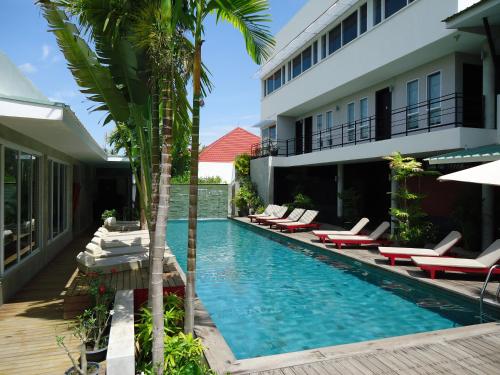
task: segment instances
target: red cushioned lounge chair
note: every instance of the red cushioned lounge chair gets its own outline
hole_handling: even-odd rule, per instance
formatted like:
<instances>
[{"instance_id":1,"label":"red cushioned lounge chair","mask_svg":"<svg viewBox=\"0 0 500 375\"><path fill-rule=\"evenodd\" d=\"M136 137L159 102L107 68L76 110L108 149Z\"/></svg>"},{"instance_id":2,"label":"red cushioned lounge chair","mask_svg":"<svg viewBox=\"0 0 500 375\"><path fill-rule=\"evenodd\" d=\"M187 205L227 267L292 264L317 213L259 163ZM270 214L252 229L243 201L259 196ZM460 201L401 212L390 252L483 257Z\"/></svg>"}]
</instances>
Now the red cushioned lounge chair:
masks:
<instances>
[{"instance_id":1,"label":"red cushioned lounge chair","mask_svg":"<svg viewBox=\"0 0 500 375\"><path fill-rule=\"evenodd\" d=\"M289 208L286 206L275 206L275 210L273 211L271 215L260 217L255 218L256 222L260 224L264 224L267 220L280 219L284 219L284 216Z\"/></svg>"},{"instance_id":2,"label":"red cushioned lounge chair","mask_svg":"<svg viewBox=\"0 0 500 375\"><path fill-rule=\"evenodd\" d=\"M300 219L295 222L283 223L275 223L276 227L280 229L280 231L288 231L292 233L299 229L309 229L314 228L318 229L321 224L313 222L319 212L312 210L307 210L300 218Z\"/></svg>"},{"instance_id":3,"label":"red cushioned lounge chair","mask_svg":"<svg viewBox=\"0 0 500 375\"><path fill-rule=\"evenodd\" d=\"M288 215L288 217L287 218L277 219L271 219L265 220L264 224L269 225L271 229L274 225L275 225L279 223L288 223L297 222L304 213L306 209L296 208Z\"/></svg>"},{"instance_id":4,"label":"red cushioned lounge chair","mask_svg":"<svg viewBox=\"0 0 500 375\"><path fill-rule=\"evenodd\" d=\"M447 272L445 271L468 273L476 273L487 274L492 266L499 262L500 258L500 239L498 239L485 250L475 259L459 258L437 257L411 257L412 261L423 270L429 272L431 279L435 279L437 272ZM500 269L498 268L493 271L494 274L500 274Z\"/></svg>"},{"instance_id":5,"label":"red cushioned lounge chair","mask_svg":"<svg viewBox=\"0 0 500 375\"><path fill-rule=\"evenodd\" d=\"M357 224L353 226L351 230L344 231L324 230L316 230L312 232L315 236L316 236L324 243L327 239L329 235L334 235L332 236L341 235L358 235L364 227L368 224L369 220L370 219L364 218L362 218Z\"/></svg>"},{"instance_id":6,"label":"red cushioned lounge chair","mask_svg":"<svg viewBox=\"0 0 500 375\"><path fill-rule=\"evenodd\" d=\"M418 248L409 248L387 247L379 247L379 251L382 256L387 257L390 261L391 266L394 266L396 259L409 259L413 256L417 256L440 257L445 255L462 237L460 233L456 231L452 231L438 244L432 249Z\"/></svg>"},{"instance_id":7,"label":"red cushioned lounge chair","mask_svg":"<svg viewBox=\"0 0 500 375\"><path fill-rule=\"evenodd\" d=\"M264 212L260 214L256 214L248 215L248 217L250 220L252 222L257 219L257 218L262 217L270 216L278 206L270 204L265 208Z\"/></svg>"},{"instance_id":8,"label":"red cushioned lounge chair","mask_svg":"<svg viewBox=\"0 0 500 375\"><path fill-rule=\"evenodd\" d=\"M328 237L328 241L334 243L338 249L341 249L343 245L374 245L387 244L390 242L381 238L381 236L389 229L390 225L388 222L383 222L370 234L366 236L359 235L355 236L343 236L339 235L335 236L329 235Z\"/></svg>"}]
</instances>

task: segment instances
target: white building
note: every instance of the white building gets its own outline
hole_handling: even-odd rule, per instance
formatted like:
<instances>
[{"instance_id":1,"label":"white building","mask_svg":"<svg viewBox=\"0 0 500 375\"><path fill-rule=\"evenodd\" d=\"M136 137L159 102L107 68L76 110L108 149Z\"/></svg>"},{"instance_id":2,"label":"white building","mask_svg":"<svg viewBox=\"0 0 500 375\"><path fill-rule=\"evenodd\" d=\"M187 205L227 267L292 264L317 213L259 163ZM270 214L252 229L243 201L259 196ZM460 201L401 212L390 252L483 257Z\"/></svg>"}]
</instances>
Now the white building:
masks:
<instances>
[{"instance_id":1,"label":"white building","mask_svg":"<svg viewBox=\"0 0 500 375\"><path fill-rule=\"evenodd\" d=\"M122 197L121 205L109 208L122 208L130 205L131 180L128 164L120 160L108 162L106 153L96 142L67 105L51 102L40 92L33 85L4 54L0 53L0 227L3 234L0 238L0 305L18 290L40 270L78 234L89 228L100 215L103 201L118 203L117 197Z\"/></svg>"},{"instance_id":2,"label":"white building","mask_svg":"<svg viewBox=\"0 0 500 375\"><path fill-rule=\"evenodd\" d=\"M500 90L498 68L500 0L310 0L276 36L277 43L274 54L260 69L262 84L261 121L258 125L262 130L262 145L253 156L251 173L262 197L268 202L282 203L290 200L295 192L310 194L322 208L323 220L334 222L344 216L345 203L338 194L354 189L360 194L359 213L377 221L386 218L391 201L387 192L392 189L387 164L380 158L396 151L421 158L425 158L451 151L487 146L500 147L500 129L496 118L497 96ZM433 192L426 203L429 214L434 217L450 216L450 209L457 194L451 194L433 181L425 181L422 192ZM495 219L500 225L500 218L492 218L495 190L483 187L482 198L491 204L482 207L483 241L487 244L493 237Z\"/></svg>"}]
</instances>

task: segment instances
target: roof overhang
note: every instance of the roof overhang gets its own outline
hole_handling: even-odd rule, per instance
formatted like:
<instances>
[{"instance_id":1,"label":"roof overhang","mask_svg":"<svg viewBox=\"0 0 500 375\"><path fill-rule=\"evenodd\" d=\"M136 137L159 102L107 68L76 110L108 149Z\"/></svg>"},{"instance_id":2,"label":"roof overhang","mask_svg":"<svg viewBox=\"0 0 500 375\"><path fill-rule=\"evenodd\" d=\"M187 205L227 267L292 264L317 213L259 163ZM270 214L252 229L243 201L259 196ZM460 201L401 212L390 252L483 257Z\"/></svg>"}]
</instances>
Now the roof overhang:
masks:
<instances>
[{"instance_id":1,"label":"roof overhang","mask_svg":"<svg viewBox=\"0 0 500 375\"><path fill-rule=\"evenodd\" d=\"M475 163L490 162L500 160L500 144L495 144L469 149L464 149L424 159L432 165L441 164Z\"/></svg>"},{"instance_id":2,"label":"roof overhang","mask_svg":"<svg viewBox=\"0 0 500 375\"><path fill-rule=\"evenodd\" d=\"M59 103L47 103L27 101L16 99L0 97L0 124L36 141L44 144L82 162L101 163L108 161L106 153L92 137L74 113L69 106Z\"/></svg>"},{"instance_id":3,"label":"roof overhang","mask_svg":"<svg viewBox=\"0 0 500 375\"><path fill-rule=\"evenodd\" d=\"M487 18L490 25L494 28L500 27L500 0L482 0L467 8L462 11L451 16L444 20L446 23L446 27L450 29L456 29L462 31L481 34L485 34L483 22L483 18Z\"/></svg>"},{"instance_id":4,"label":"roof overhang","mask_svg":"<svg viewBox=\"0 0 500 375\"><path fill-rule=\"evenodd\" d=\"M258 124L253 125L253 127L258 128L266 128L271 126L276 125L277 120L263 120L257 123Z\"/></svg>"}]
</instances>

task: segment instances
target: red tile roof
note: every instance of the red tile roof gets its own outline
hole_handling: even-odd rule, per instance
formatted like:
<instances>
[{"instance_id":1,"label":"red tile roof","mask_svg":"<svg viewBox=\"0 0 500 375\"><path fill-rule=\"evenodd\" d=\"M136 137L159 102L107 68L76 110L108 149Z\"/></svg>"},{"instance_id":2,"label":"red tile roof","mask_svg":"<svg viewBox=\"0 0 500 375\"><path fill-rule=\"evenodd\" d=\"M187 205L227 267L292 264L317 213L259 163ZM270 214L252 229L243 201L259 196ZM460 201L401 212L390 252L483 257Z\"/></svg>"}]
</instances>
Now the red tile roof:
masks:
<instances>
[{"instance_id":1,"label":"red tile roof","mask_svg":"<svg viewBox=\"0 0 500 375\"><path fill-rule=\"evenodd\" d=\"M244 129L237 127L208 146L200 153L199 162L233 162L238 155L245 153L249 154L251 150L251 146L256 143L260 142L260 138Z\"/></svg>"}]
</instances>

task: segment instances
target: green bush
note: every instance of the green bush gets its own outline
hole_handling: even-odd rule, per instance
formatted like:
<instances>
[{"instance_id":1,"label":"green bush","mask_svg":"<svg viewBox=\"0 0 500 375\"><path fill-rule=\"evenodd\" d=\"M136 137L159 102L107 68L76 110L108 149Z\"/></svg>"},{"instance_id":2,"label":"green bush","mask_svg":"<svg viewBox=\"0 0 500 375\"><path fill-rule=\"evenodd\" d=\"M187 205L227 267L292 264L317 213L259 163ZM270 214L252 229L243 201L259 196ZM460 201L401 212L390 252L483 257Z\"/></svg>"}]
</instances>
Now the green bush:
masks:
<instances>
[{"instance_id":1,"label":"green bush","mask_svg":"<svg viewBox=\"0 0 500 375\"><path fill-rule=\"evenodd\" d=\"M240 187L236 194L234 199L234 203L238 209L243 210L252 209L256 210L264 205L262 200L259 196L257 192L256 188L249 178L244 178L241 182Z\"/></svg>"},{"instance_id":2,"label":"green bush","mask_svg":"<svg viewBox=\"0 0 500 375\"><path fill-rule=\"evenodd\" d=\"M223 184L222 178L218 176L212 176L210 177L202 177L198 179L198 184L202 185L215 184ZM190 175L189 173L185 173L185 174L172 177L171 182L171 183L175 185L186 184L190 184Z\"/></svg>"},{"instance_id":3,"label":"green bush","mask_svg":"<svg viewBox=\"0 0 500 375\"><path fill-rule=\"evenodd\" d=\"M101 217L102 221L104 221L109 218L111 217L115 217L116 218L117 213L116 209L111 209L113 210L106 210L102 213Z\"/></svg>"},{"instance_id":4,"label":"green bush","mask_svg":"<svg viewBox=\"0 0 500 375\"><path fill-rule=\"evenodd\" d=\"M304 209L314 209L315 205L313 201L310 197L305 195L301 193L299 193L295 195L294 200L293 202L285 204L289 209L301 208Z\"/></svg>"},{"instance_id":5,"label":"green bush","mask_svg":"<svg viewBox=\"0 0 500 375\"><path fill-rule=\"evenodd\" d=\"M239 180L243 178L251 176L250 175L250 163L251 159L250 155L246 154L242 154L237 156L235 160L235 164L236 178Z\"/></svg>"}]
</instances>

